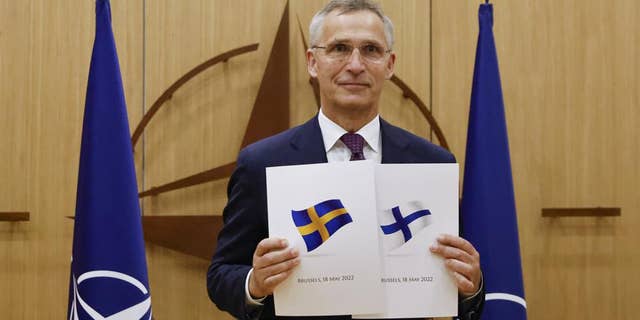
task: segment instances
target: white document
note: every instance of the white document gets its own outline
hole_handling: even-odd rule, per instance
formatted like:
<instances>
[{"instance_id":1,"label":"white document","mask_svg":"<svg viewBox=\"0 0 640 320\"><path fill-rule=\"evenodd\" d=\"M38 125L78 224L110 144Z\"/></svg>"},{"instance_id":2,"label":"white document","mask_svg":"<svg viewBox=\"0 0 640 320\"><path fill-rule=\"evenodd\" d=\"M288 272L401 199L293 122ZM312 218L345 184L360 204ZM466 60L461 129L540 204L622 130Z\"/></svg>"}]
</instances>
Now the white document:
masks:
<instances>
[{"instance_id":1,"label":"white document","mask_svg":"<svg viewBox=\"0 0 640 320\"><path fill-rule=\"evenodd\" d=\"M274 291L275 315L289 316L342 315L385 312L383 285L380 279L382 273L376 203L374 163L370 161L345 162L266 168L269 236L285 238L301 252L301 263L286 281L280 284Z\"/></svg>"},{"instance_id":2,"label":"white document","mask_svg":"<svg viewBox=\"0 0 640 320\"><path fill-rule=\"evenodd\" d=\"M383 261L383 273L381 279L385 287L385 298L386 312L376 314L354 315L354 318L406 318L445 317L457 315L458 293L453 277L445 268L443 259L429 252L429 246L435 242L438 235L444 233L458 235L458 164L385 164L376 166L376 190L379 222L381 226L377 231L381 241L381 254Z\"/></svg>"}]
</instances>

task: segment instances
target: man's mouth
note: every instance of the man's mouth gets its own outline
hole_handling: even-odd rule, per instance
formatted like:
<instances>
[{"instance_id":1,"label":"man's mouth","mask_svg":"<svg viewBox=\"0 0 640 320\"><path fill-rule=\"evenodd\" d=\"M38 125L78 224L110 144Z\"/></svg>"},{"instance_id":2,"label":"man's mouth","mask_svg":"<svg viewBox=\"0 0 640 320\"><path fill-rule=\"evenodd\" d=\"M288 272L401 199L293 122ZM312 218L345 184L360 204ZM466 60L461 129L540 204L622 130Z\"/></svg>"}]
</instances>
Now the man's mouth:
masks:
<instances>
[{"instance_id":1,"label":"man's mouth","mask_svg":"<svg viewBox=\"0 0 640 320\"><path fill-rule=\"evenodd\" d=\"M339 82L338 85L341 86L349 88L366 88L370 86L368 83L360 82Z\"/></svg>"}]
</instances>

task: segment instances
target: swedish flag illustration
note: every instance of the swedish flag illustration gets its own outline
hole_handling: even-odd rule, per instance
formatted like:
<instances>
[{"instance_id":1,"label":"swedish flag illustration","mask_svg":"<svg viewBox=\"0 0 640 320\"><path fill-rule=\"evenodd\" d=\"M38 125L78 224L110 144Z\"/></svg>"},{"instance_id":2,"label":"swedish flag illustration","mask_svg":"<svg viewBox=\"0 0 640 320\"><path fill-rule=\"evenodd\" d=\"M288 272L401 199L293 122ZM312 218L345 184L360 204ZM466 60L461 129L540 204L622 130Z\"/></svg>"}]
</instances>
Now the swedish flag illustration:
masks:
<instances>
[{"instance_id":1,"label":"swedish flag illustration","mask_svg":"<svg viewBox=\"0 0 640 320\"><path fill-rule=\"evenodd\" d=\"M310 252L317 248L338 230L347 224L353 222L351 217L339 199L330 199L317 204L307 209L298 211L292 209L292 216L294 223L304 240L307 247L307 251Z\"/></svg>"}]
</instances>

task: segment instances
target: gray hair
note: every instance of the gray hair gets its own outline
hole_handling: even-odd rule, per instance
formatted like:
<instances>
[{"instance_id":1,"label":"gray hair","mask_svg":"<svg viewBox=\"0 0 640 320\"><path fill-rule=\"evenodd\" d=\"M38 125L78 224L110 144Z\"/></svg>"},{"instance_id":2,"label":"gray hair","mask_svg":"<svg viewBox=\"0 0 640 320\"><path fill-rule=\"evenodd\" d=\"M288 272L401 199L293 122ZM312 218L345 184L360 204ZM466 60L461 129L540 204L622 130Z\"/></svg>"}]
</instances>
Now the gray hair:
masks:
<instances>
[{"instance_id":1,"label":"gray hair","mask_svg":"<svg viewBox=\"0 0 640 320\"><path fill-rule=\"evenodd\" d=\"M310 42L311 47L317 45L319 40L321 28L324 22L326 15L336 10L340 10L339 14L343 14L358 11L369 11L374 13L383 21L385 37L389 49L392 49L394 41L393 33L394 29L393 24L389 18L385 16L380 6L376 3L370 0L331 0L324 8L314 15L309 26Z\"/></svg>"}]
</instances>

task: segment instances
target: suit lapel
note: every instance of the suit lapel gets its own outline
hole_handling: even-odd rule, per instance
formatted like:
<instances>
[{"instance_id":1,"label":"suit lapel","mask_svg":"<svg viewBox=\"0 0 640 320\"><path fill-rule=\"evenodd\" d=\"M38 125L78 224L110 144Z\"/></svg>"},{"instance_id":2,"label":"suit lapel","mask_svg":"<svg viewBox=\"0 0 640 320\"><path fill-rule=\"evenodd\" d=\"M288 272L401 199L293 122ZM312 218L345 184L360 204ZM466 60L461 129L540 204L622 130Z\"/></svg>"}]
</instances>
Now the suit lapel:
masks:
<instances>
[{"instance_id":1,"label":"suit lapel","mask_svg":"<svg viewBox=\"0 0 640 320\"><path fill-rule=\"evenodd\" d=\"M380 118L380 125L382 145L382 163L403 163L407 162L406 155L406 150L409 145L409 141L403 131Z\"/></svg>"},{"instance_id":2,"label":"suit lapel","mask_svg":"<svg viewBox=\"0 0 640 320\"><path fill-rule=\"evenodd\" d=\"M299 127L298 128L290 140L290 144L295 154L295 156L301 164L320 163L327 162L327 156L324 147L324 143L317 116L311 119Z\"/></svg>"}]
</instances>

